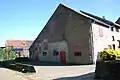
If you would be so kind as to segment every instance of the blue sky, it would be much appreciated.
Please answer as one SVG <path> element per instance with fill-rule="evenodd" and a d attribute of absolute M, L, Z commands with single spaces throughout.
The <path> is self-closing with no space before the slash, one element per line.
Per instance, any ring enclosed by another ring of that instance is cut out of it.
<path fill-rule="evenodd" d="M 101 17 L 101 16 L 105 16 L 107 20 L 108 19 L 114 22 L 120 17 L 120 0 L 0 0 L 0 46 L 4 46 L 6 40 L 11 39 L 15 39 L 30 40 L 34 40 L 40 32 L 51 16 L 59 4 L 59 3 L 63 3 L 72 8 L 73 8 L 78 11 L 81 10 L 89 12 Z"/>

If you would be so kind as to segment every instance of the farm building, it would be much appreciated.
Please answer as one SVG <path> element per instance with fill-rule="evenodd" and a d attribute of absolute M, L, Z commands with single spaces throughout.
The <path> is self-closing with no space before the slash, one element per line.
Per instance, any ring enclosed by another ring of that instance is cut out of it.
<path fill-rule="evenodd" d="M 28 40 L 7 40 L 5 44 L 6 49 L 8 47 L 12 47 L 15 52 L 17 52 L 19 57 L 29 57 L 29 49 L 31 45 L 33 42 L 34 41 Z"/>
<path fill-rule="evenodd" d="M 33 43 L 29 49 L 30 53 L 29 57 L 34 60 L 39 61 L 48 61 L 61 63 L 66 64 L 86 64 L 95 63 L 97 59 L 97 54 L 102 50 L 106 48 L 112 48 L 118 50 L 120 49 L 120 32 L 119 34 L 120 25 L 117 24 L 107 20 L 105 18 L 101 18 L 86 12 L 82 11 L 78 12 L 73 9 L 66 6 L 67 5 L 60 4 L 59 5 L 47 23 L 43 29 Z"/>

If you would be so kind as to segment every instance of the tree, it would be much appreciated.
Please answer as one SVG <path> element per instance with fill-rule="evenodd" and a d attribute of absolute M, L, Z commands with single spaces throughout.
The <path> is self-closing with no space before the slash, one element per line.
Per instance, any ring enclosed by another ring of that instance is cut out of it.
<path fill-rule="evenodd" d="M 3 60 L 3 57 L 4 51 L 1 47 L 0 49 L 0 60 Z"/>
<path fill-rule="evenodd" d="M 0 59 L 5 60 L 10 60 L 16 58 L 16 52 L 12 51 L 12 48 L 10 47 L 8 47 L 4 49 L 0 48 Z"/>
<path fill-rule="evenodd" d="M 13 51 L 13 47 L 7 47 L 5 50 L 6 54 L 5 59 L 7 56 L 7 59 L 10 59 L 8 60 L 16 58 L 16 53 L 17 52 Z"/>

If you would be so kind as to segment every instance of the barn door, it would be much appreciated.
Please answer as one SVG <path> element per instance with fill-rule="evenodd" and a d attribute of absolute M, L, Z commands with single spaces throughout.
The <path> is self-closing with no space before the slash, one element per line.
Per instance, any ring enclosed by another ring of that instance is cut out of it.
<path fill-rule="evenodd" d="M 66 58 L 65 51 L 61 51 L 60 54 L 60 61 L 62 64 L 66 64 Z"/>

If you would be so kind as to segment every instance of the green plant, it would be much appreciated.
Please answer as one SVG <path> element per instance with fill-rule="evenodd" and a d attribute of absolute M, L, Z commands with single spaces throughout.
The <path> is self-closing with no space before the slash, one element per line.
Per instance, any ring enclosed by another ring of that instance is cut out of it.
<path fill-rule="evenodd" d="M 106 49 L 100 52 L 100 57 L 104 60 L 113 60 L 120 59 L 120 52 L 116 50 L 110 49 Z"/>
<path fill-rule="evenodd" d="M 10 47 L 9 47 L 2 49 L 1 47 L 0 50 L 0 60 L 8 60 L 15 59 L 16 58 L 16 54 L 13 50 L 12 52 L 12 48 Z"/>
<path fill-rule="evenodd" d="M 3 60 L 3 57 L 4 51 L 1 47 L 0 49 L 0 60 Z"/>
<path fill-rule="evenodd" d="M 16 54 L 13 50 L 12 52 L 12 47 L 9 47 L 5 48 L 5 58 L 8 60 L 15 59 L 16 58 Z"/>

